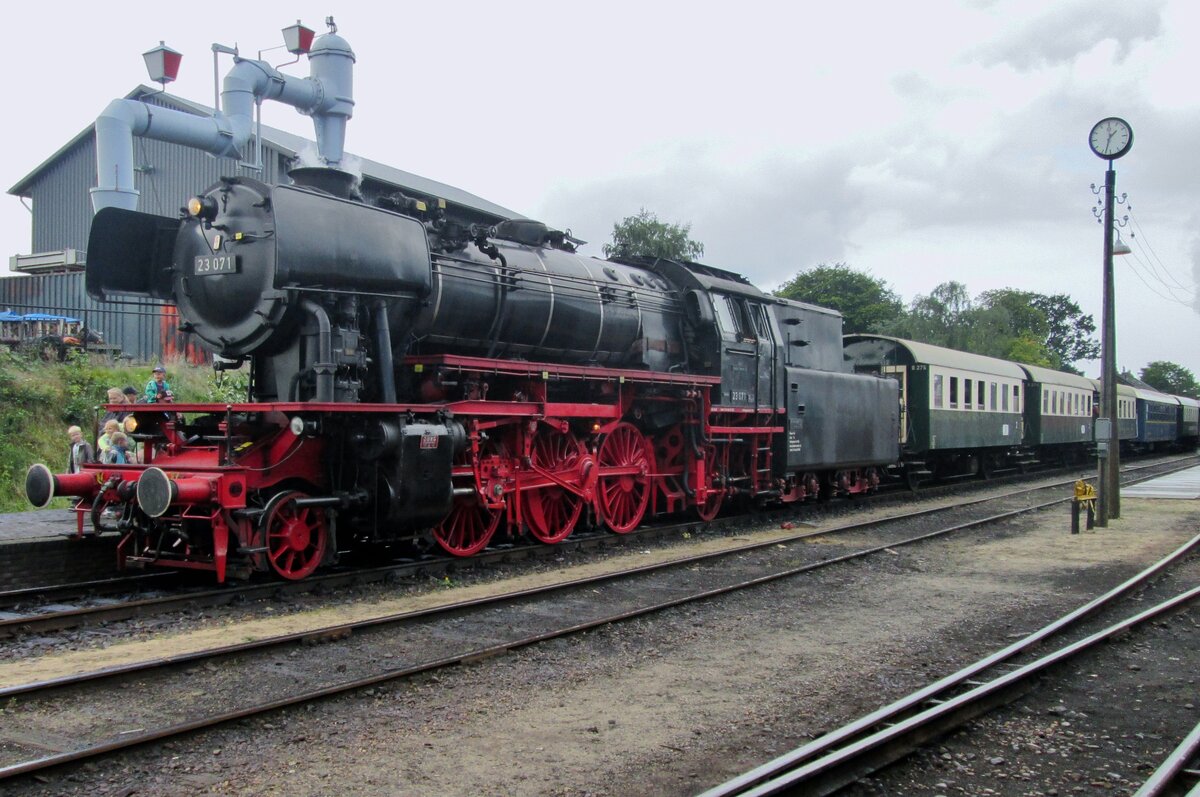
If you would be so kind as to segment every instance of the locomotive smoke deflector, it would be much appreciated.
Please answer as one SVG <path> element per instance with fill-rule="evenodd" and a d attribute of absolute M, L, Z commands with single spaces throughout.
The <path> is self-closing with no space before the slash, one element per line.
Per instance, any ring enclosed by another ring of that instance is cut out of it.
<path fill-rule="evenodd" d="M 281 101 L 312 117 L 321 165 L 336 169 L 343 159 L 346 123 L 353 113 L 353 64 L 356 58 L 348 43 L 338 35 L 330 17 L 331 32 L 318 37 L 310 53 L 310 78 L 288 77 L 263 61 L 238 58 L 224 80 L 221 98 L 222 109 L 211 116 L 200 116 L 125 98 L 112 101 L 95 123 L 97 150 L 97 187 L 90 190 L 95 211 L 108 207 L 136 210 L 139 193 L 134 187 L 133 136 L 139 136 L 200 149 L 216 156 L 241 158 L 253 130 L 253 113 L 256 102 L 265 99 Z"/>

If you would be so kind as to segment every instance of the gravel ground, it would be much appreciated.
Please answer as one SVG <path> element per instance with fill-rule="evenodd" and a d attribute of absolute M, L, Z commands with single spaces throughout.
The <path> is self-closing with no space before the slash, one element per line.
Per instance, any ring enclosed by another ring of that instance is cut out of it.
<path fill-rule="evenodd" d="M 1200 508 L 1189 502 L 1125 501 L 1125 517 L 1106 532 L 1068 536 L 1064 510 L 958 538 L 878 556 L 869 563 L 834 568 L 718 601 L 612 627 L 428 677 L 259 719 L 34 780 L 8 784 L 12 794 L 419 794 L 692 794 L 993 650 L 1108 588 L 1196 533 Z M 980 751 L 963 750 L 966 772 L 930 781 L 931 793 L 981 793 L 996 786 L 998 765 L 979 765 Z M 1051 712 L 1030 714 L 1063 735 L 1083 705 L 1055 696 Z M 1187 640 L 1192 614 L 1165 621 L 1183 634 L 1172 663 L 1176 671 L 1196 671 L 1197 655 Z M 1152 699 L 1138 713 L 1173 728 L 1169 714 L 1195 711 Z M 1160 745 L 1168 750 L 1181 735 L 1162 730 Z M 880 781 L 872 793 L 900 793 Z M 1120 781 L 1108 780 L 1108 793 L 1121 793 Z M 1041 779 L 1065 773 L 1052 766 Z M 982 759 L 1015 759 L 1007 752 Z M 1056 754 L 1067 748 L 1054 737 Z"/>

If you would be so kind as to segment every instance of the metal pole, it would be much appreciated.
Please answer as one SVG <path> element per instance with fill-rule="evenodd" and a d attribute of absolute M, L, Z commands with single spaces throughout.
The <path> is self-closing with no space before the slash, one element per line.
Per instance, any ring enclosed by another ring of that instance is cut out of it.
<path fill-rule="evenodd" d="M 1096 524 L 1101 527 L 1107 527 L 1109 518 L 1115 519 L 1120 517 L 1119 472 L 1119 441 L 1117 399 L 1116 341 L 1115 330 L 1115 296 L 1113 260 L 1115 173 L 1110 159 L 1105 181 L 1104 240 L 1104 273 L 1101 363 L 1102 369 L 1102 415 L 1110 420 L 1109 455 L 1100 459 L 1098 509 Z"/>

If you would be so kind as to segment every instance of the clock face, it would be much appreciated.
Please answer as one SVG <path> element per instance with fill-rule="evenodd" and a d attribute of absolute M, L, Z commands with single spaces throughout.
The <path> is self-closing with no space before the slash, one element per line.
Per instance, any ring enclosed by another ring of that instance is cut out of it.
<path fill-rule="evenodd" d="M 1099 157 L 1111 160 L 1122 156 L 1130 149 L 1132 142 L 1132 131 L 1128 123 L 1119 118 L 1112 117 L 1100 121 L 1093 128 L 1089 137 L 1089 143 L 1092 149 Z"/>

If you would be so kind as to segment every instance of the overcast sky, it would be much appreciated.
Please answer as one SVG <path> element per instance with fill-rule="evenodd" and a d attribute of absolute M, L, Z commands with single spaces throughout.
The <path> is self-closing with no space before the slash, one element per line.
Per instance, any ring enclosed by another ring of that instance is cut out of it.
<path fill-rule="evenodd" d="M 1133 256 L 1117 259 L 1118 362 L 1135 371 L 1154 359 L 1172 360 L 1200 375 L 1200 95 L 1200 6 L 1187 0 L 868 3 L 524 3 L 311 3 L 290 4 L 242 3 L 235 14 L 204 14 L 204 6 L 155 3 L 18 3 L 9 8 L 3 64 L 10 94 L 1 181 L 7 190 L 93 120 L 108 102 L 147 81 L 141 54 L 163 40 L 184 54 L 182 75 L 168 90 L 194 101 L 213 103 L 211 43 L 237 44 L 248 57 L 282 41 L 278 31 L 298 18 L 320 32 L 329 13 L 356 53 L 355 114 L 346 136 L 349 151 L 468 191 L 592 242 L 582 252 L 599 256 L 615 221 L 646 207 L 665 221 L 690 222 L 708 263 L 738 271 L 768 290 L 815 264 L 843 262 L 886 281 L 906 302 L 949 279 L 961 280 L 973 294 L 1001 287 L 1071 295 L 1101 321 L 1102 230 L 1091 214 L 1106 166 L 1086 146 L 1093 123 L 1112 114 L 1129 120 L 1136 136 L 1131 153 L 1117 162 L 1118 193 L 1129 193 Z M 30 219 L 18 198 L 0 199 L 0 235 L 8 254 L 29 252 Z M 265 123 L 311 137 L 310 121 L 285 106 L 267 105 Z M 263 55 L 275 64 L 287 59 L 282 50 Z M 306 62 L 284 70 L 306 76 Z"/>

